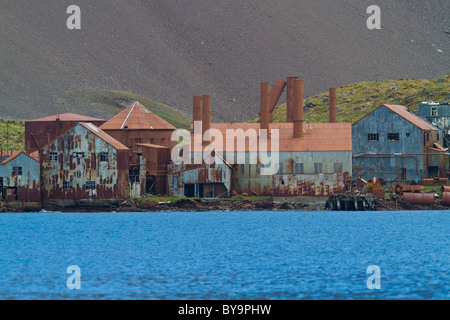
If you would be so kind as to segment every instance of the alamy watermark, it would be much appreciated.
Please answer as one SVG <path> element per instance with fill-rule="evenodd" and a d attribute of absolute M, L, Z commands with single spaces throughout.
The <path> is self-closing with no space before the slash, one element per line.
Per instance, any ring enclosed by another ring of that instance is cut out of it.
<path fill-rule="evenodd" d="M 367 288 L 371 290 L 376 289 L 381 289 L 381 270 L 379 266 L 375 265 L 372 265 L 367 268 L 367 274 L 371 274 L 367 280 L 366 285 L 367 283 Z"/>
<path fill-rule="evenodd" d="M 68 29 L 71 30 L 77 29 L 77 30 L 81 29 L 81 10 L 79 6 L 75 5 L 72 5 L 67 8 L 66 13 L 70 15 L 66 23 Z"/>
<path fill-rule="evenodd" d="M 70 290 L 75 290 L 73 289 L 80 290 L 81 288 L 81 271 L 79 267 L 75 265 L 72 265 L 67 268 L 67 274 L 71 274 L 68 278 L 66 282 L 67 288 Z"/>
<path fill-rule="evenodd" d="M 377 29 L 381 29 L 381 10 L 379 6 L 375 5 L 372 5 L 367 8 L 366 14 L 371 14 L 367 21 L 367 28 L 370 30 Z"/>

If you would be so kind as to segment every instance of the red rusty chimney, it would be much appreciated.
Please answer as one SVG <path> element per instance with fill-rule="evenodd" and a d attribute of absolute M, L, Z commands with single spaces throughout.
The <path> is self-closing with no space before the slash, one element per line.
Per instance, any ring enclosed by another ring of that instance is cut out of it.
<path fill-rule="evenodd" d="M 200 121 L 202 121 L 202 97 L 198 96 L 194 96 L 193 101 L 193 122 Z"/>
<path fill-rule="evenodd" d="M 210 136 L 208 135 L 205 136 L 205 132 L 210 129 L 211 117 L 211 96 L 209 95 L 204 95 L 202 101 L 202 129 L 203 140 L 206 144 L 208 140 L 209 142 Z"/>
<path fill-rule="evenodd" d="M 336 88 L 330 88 L 329 93 L 329 122 L 332 123 L 336 123 Z"/>
<path fill-rule="evenodd" d="M 264 83 L 261 83 L 261 107 L 260 111 L 261 115 L 260 122 L 260 129 L 266 129 L 268 134 L 269 133 L 270 111 L 269 109 L 270 105 L 270 83 L 266 82 L 262 82 Z"/>
<path fill-rule="evenodd" d="M 303 110 L 303 80 L 294 80 L 293 83 L 293 87 L 294 109 L 294 138 L 303 138 L 304 133 L 303 128 L 304 123 Z"/>

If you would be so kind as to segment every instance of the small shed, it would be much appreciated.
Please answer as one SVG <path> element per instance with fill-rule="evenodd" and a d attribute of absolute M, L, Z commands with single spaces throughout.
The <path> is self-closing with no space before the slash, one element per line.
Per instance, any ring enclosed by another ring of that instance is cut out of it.
<path fill-rule="evenodd" d="M 31 157 L 24 152 L 19 152 L 0 162 L 0 199 L 6 200 L 8 202 L 40 202 L 40 171 L 39 162 L 35 159 Z"/>

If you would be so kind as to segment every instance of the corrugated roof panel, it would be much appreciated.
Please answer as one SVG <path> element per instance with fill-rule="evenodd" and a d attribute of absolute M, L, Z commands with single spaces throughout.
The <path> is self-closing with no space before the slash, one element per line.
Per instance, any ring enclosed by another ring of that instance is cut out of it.
<path fill-rule="evenodd" d="M 175 130 L 176 128 L 170 124 L 153 113 L 145 107 L 136 101 L 131 105 L 127 108 L 111 119 L 101 126 L 102 130 L 168 130 Z"/>
<path fill-rule="evenodd" d="M 392 105 L 384 104 L 385 108 L 386 107 L 397 114 L 418 127 L 423 130 L 428 130 L 437 131 L 438 129 L 424 120 L 408 111 L 408 107 L 401 105 Z"/>
<path fill-rule="evenodd" d="M 100 121 L 106 121 L 103 119 L 96 118 L 75 114 L 70 113 L 66 113 L 64 114 L 52 115 L 52 116 L 26 121 L 28 122 L 32 122 L 61 121 L 81 122 Z"/>
<path fill-rule="evenodd" d="M 299 139 L 293 138 L 293 123 L 271 123 L 270 129 L 279 129 L 279 151 L 283 152 L 296 151 L 351 151 L 351 123 L 305 123 L 304 128 L 304 138 Z M 227 129 L 234 130 L 242 129 L 244 132 L 250 129 L 252 129 L 259 133 L 260 124 L 256 123 L 212 123 L 210 128 L 219 130 L 223 136 L 223 150 L 216 151 L 226 151 L 226 134 Z M 246 141 L 246 151 L 250 151 L 248 140 Z M 268 149 L 270 152 L 271 141 L 269 138 L 268 143 Z M 192 145 L 194 142 L 194 137 L 192 134 Z"/>
<path fill-rule="evenodd" d="M 90 123 L 86 123 L 80 122 L 80 126 L 81 125 L 88 130 L 104 141 L 112 146 L 118 150 L 130 150 L 126 146 L 121 143 L 113 138 L 105 132 L 100 129 L 92 124 Z"/>

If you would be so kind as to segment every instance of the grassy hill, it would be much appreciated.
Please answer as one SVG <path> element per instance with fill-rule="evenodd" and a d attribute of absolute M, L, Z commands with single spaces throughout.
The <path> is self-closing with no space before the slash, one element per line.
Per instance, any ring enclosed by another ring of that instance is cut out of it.
<path fill-rule="evenodd" d="M 24 150 L 24 123 L 23 121 L 7 119 L 0 119 L 0 141 L 1 147 L 5 152 L 7 148 L 7 126 L 8 128 L 9 135 L 8 148 L 10 150 Z"/>
<path fill-rule="evenodd" d="M 363 82 L 345 85 L 337 89 L 337 122 L 349 122 L 353 123 L 375 109 L 383 104 L 394 104 L 407 106 L 411 111 L 416 112 L 419 103 L 426 101 L 439 101 L 450 100 L 450 73 L 445 76 L 433 80 L 415 79 L 406 79 L 381 81 Z M 329 116 L 328 111 L 329 105 L 329 92 L 312 96 L 304 100 L 305 106 L 304 113 L 305 121 L 312 123 L 329 122 Z M 274 122 L 286 122 L 286 104 L 281 104 L 274 109 Z M 259 122 L 259 117 L 255 117 L 251 122 Z"/>

